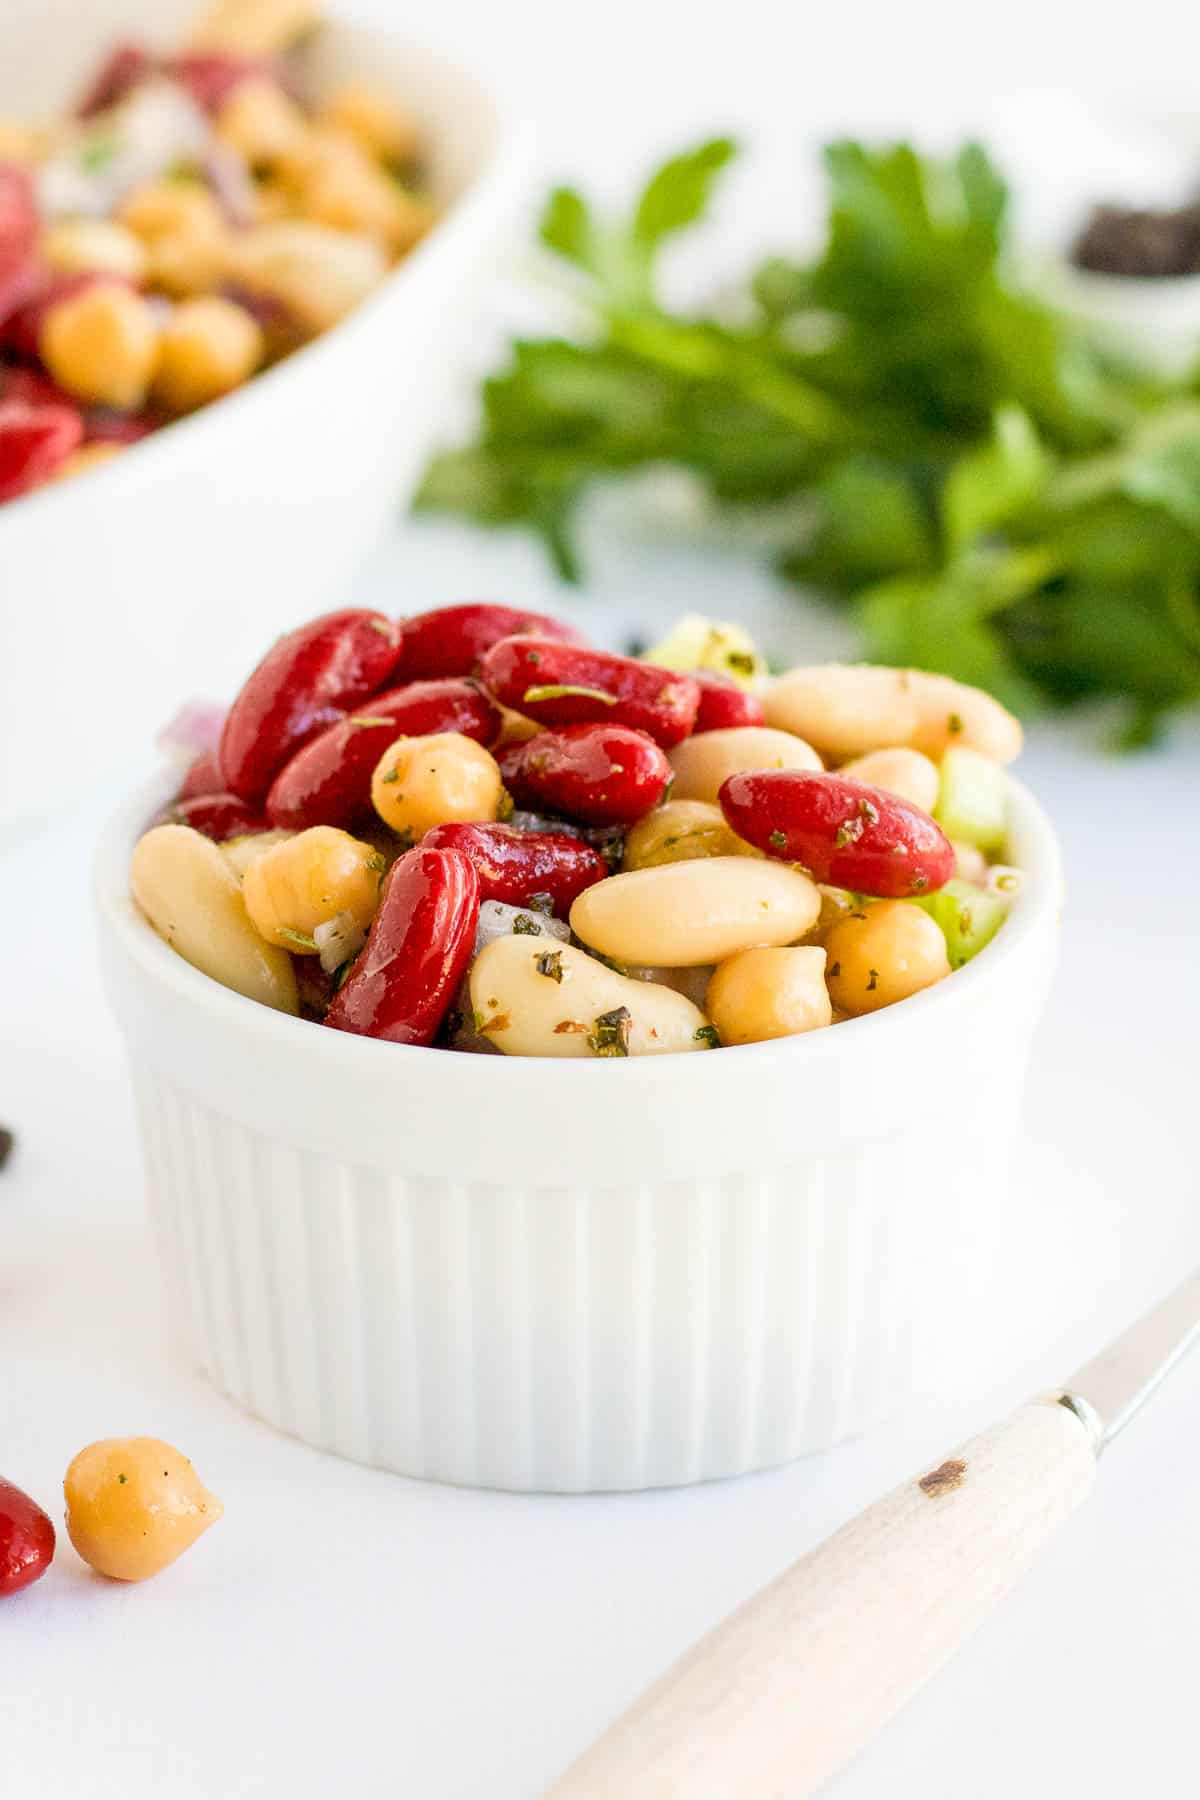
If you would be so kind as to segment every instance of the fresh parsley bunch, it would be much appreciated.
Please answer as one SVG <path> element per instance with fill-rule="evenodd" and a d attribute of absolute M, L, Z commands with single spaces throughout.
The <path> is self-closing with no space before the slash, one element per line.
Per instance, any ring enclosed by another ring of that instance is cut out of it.
<path fill-rule="evenodd" d="M 423 504 L 539 532 L 563 577 L 579 575 L 571 531 L 576 507 L 594 481 L 668 464 L 691 470 L 719 505 L 795 518 L 800 497 L 807 523 L 780 556 L 784 574 L 853 608 L 867 658 L 934 669 L 983 685 L 1020 709 L 1097 695 L 1126 701 L 1125 741 L 1146 741 L 1166 711 L 1200 699 L 1200 400 L 1191 381 L 1170 381 L 1119 359 L 1078 324 L 1020 287 L 1006 249 L 1007 188 L 982 148 L 969 143 L 950 161 L 923 160 L 912 147 L 836 142 L 824 151 L 830 198 L 825 251 L 811 263 L 772 258 L 753 273 L 733 312 L 681 314 L 661 302 L 658 263 L 665 243 L 704 216 L 717 178 L 736 152 L 721 138 L 674 157 L 652 175 L 628 219 L 601 219 L 573 188 L 553 191 L 542 214 L 541 242 L 569 265 L 592 318 L 586 337 L 516 340 L 507 367 L 484 384 L 479 440 L 434 461 L 422 492 Z"/>

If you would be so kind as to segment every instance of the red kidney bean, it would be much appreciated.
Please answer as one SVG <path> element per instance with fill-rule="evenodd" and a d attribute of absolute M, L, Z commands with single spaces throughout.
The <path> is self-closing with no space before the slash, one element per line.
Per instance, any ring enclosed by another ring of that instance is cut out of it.
<path fill-rule="evenodd" d="M 9 500 L 27 492 L 48 479 L 82 441 L 83 427 L 79 411 L 65 406 L 32 406 L 17 400 L 0 401 L 0 501 Z"/>
<path fill-rule="evenodd" d="M 695 724 L 700 692 L 691 676 L 675 674 L 629 658 L 561 643 L 546 637 L 514 637 L 495 644 L 484 656 L 480 672 L 486 686 L 503 704 L 544 724 L 557 725 L 604 722 L 644 732 L 666 749 L 688 736 Z"/>
<path fill-rule="evenodd" d="M 258 809 L 235 795 L 218 791 L 196 795 L 174 803 L 164 811 L 161 822 L 188 826 L 217 843 L 236 837 L 264 832 L 270 829 L 270 823 Z"/>
<path fill-rule="evenodd" d="M 215 113 L 238 85 L 249 78 L 265 79 L 281 86 L 287 85 L 276 65 L 268 59 L 248 57 L 220 51 L 187 51 L 170 58 L 165 65 L 165 72 L 187 90 L 197 105 L 207 112 Z"/>
<path fill-rule="evenodd" d="M 534 896 L 548 895 L 557 914 L 565 917 L 578 894 L 610 873 L 603 855 L 579 838 L 559 832 L 525 832 L 501 823 L 447 823 L 435 827 L 421 839 L 424 848 L 456 849 L 468 857 L 479 876 L 481 901 L 491 899 L 515 906 L 528 905 Z"/>
<path fill-rule="evenodd" d="M 27 1494 L 11 1483 L 0 1477 L 0 1596 L 14 1593 L 38 1580 L 49 1567 L 55 1552 L 55 1529 L 49 1517 Z"/>
<path fill-rule="evenodd" d="M 27 291 L 18 303 L 9 310 L 0 329 L 0 344 L 30 361 L 36 361 L 40 355 L 40 334 L 47 314 L 57 305 L 96 285 L 103 284 L 116 285 L 131 289 L 133 284 L 121 276 L 101 271 L 80 271 L 68 274 L 55 274 L 37 269 L 27 281 Z"/>
<path fill-rule="evenodd" d="M 425 612 L 402 621 L 404 640 L 397 676 L 405 680 L 470 675 L 476 673 L 482 657 L 493 644 L 506 637 L 529 634 L 581 645 L 585 640 L 576 628 L 548 616 L 505 606 L 480 603 L 466 603 Z"/>
<path fill-rule="evenodd" d="M 247 800 L 262 800 L 279 770 L 308 741 L 375 693 L 390 677 L 400 650 L 400 628 L 380 613 L 359 609 L 348 609 L 323 615 L 280 639 L 252 673 L 227 714 L 218 752 L 225 788 Z"/>
<path fill-rule="evenodd" d="M 215 751 L 204 751 L 197 756 L 187 769 L 172 804 L 177 805 L 186 800 L 223 793 L 223 780 Z"/>
<path fill-rule="evenodd" d="M 298 751 L 278 774 L 267 796 L 266 809 L 273 825 L 300 830 L 316 824 L 343 825 L 371 809 L 371 777 L 381 755 L 397 737 L 454 731 L 488 746 L 500 734 L 500 714 L 478 684 L 460 678 L 417 682 L 377 695 L 350 717 L 328 728 Z"/>
<path fill-rule="evenodd" d="M 124 97 L 135 85 L 153 72 L 156 65 L 149 53 L 137 43 L 117 44 L 109 53 L 76 103 L 74 110 L 76 118 L 85 119 L 108 108 Z"/>
<path fill-rule="evenodd" d="M 632 824 L 661 801 L 671 778 L 672 770 L 661 748 L 646 734 L 622 725 L 578 724 L 538 733 L 535 737 L 507 747 L 497 756 L 504 782 L 519 805 L 554 812 L 594 825 Z"/>
<path fill-rule="evenodd" d="M 405 1044 L 430 1045 L 467 968 L 473 947 L 480 902 L 479 880 L 472 862 L 457 849 L 427 849 L 422 843 L 399 858 L 386 881 L 382 902 L 370 929 L 365 946 L 329 1008 L 324 1023 L 331 1028 Z"/>
<path fill-rule="evenodd" d="M 138 442 L 159 427 L 163 420 L 148 412 L 124 413 L 99 408 L 88 410 L 84 416 L 85 441 L 128 445 Z"/>
<path fill-rule="evenodd" d="M 35 406 L 60 405 L 78 409 L 77 402 L 40 369 L 21 367 L 0 367 L 0 400 L 19 401 Z"/>
<path fill-rule="evenodd" d="M 23 264 L 32 254 L 40 232 L 40 219 L 33 179 L 29 171 L 20 164 L 0 161 L 0 268 L 11 269 Z"/>
<path fill-rule="evenodd" d="M 720 729 L 764 726 L 765 710 L 759 698 L 716 672 L 696 670 L 691 673 L 700 690 L 699 706 L 693 734 Z"/>
<path fill-rule="evenodd" d="M 726 818 L 737 834 L 769 856 L 801 863 L 818 880 L 864 894 L 900 899 L 940 888 L 955 872 L 955 852 L 939 825 L 924 811 L 884 790 L 839 775 L 792 770 L 732 774 L 721 786 L 719 800 Z"/>

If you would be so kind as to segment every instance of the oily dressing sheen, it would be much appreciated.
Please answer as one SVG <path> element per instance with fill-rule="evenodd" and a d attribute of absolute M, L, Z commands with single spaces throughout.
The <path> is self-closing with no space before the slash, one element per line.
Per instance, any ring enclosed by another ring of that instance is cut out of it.
<path fill-rule="evenodd" d="M 625 1008 L 629 1014 L 625 1055 L 662 1054 L 708 1048 L 705 1015 L 689 999 L 667 987 L 621 975 L 578 949 L 547 938 L 512 935 L 494 940 L 477 958 L 470 976 L 470 994 L 478 1031 L 507 1054 L 580 1058 L 595 1056 L 604 1039 L 597 1024 Z"/>
<path fill-rule="evenodd" d="M 569 922 L 577 936 L 592 949 L 619 962 L 668 968 L 716 963 L 749 947 L 793 944 L 813 926 L 820 912 L 820 892 L 808 876 L 785 865 L 739 856 L 685 861 L 623 873 L 582 893 L 572 906 Z"/>

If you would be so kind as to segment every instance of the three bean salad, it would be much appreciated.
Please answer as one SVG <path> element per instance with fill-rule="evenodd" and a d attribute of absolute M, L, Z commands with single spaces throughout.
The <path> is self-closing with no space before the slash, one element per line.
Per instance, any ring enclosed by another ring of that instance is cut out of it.
<path fill-rule="evenodd" d="M 213 0 L 175 51 L 164 55 L 134 41 L 116 45 L 97 69 L 68 116 L 29 123 L 0 118 L 0 503 L 95 468 L 159 428 L 227 394 L 335 324 L 369 295 L 430 228 L 435 214 L 422 190 L 426 146 L 415 119 L 364 71 L 319 97 L 309 92 L 292 47 L 314 26 L 317 8 L 300 0 L 266 7 L 244 0 Z"/>
<path fill-rule="evenodd" d="M 1021 749 L 1020 724 L 989 695 L 939 675 L 873 666 L 809 665 L 772 678 L 740 629 L 689 617 L 643 659 L 592 649 L 569 624 L 505 606 L 462 603 L 400 621 L 361 608 L 328 613 L 279 640 L 253 672 L 223 719 L 217 744 L 190 763 L 175 799 L 134 847 L 131 892 L 150 925 L 190 964 L 242 995 L 333 1029 L 407 1044 L 522 1056 L 621 1057 L 737 1046 L 808 1032 L 897 1003 L 945 978 L 980 952 L 1002 926 L 1021 876 L 1006 864 L 1009 764 Z"/>

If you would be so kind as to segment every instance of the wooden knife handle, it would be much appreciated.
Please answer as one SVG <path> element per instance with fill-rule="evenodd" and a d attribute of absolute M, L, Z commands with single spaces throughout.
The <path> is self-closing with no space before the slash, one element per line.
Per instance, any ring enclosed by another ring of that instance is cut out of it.
<path fill-rule="evenodd" d="M 942 1664 L 1025 1570 L 1054 1529 L 1088 1495 L 1095 1472 L 1094 1442 L 1081 1420 L 1054 1399 L 1029 1403 L 937 1465 L 875 1504 L 774 1580 L 685 1654 L 548 1791 L 553 1800 L 805 1800 L 850 1759 Z"/>

